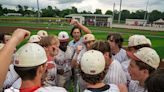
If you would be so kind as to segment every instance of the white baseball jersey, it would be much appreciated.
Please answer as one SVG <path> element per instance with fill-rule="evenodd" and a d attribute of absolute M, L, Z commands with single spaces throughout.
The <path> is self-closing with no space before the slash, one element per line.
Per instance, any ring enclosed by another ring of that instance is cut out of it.
<path fill-rule="evenodd" d="M 104 79 L 104 83 L 108 84 L 112 84 L 110 83 L 114 84 L 118 84 L 122 83 L 126 84 L 127 82 L 126 76 L 120 64 L 117 60 L 113 60 L 111 64 L 110 64 L 106 75 Z"/>
<path fill-rule="evenodd" d="M 6 79 L 4 83 L 3 88 L 7 88 L 12 86 L 12 85 L 19 77 L 19 76 L 16 72 L 14 68 L 14 65 L 12 63 L 9 67 L 9 71 L 7 73 Z"/>
<path fill-rule="evenodd" d="M 131 92 L 147 92 L 149 91 L 145 90 L 145 88 L 140 86 L 138 81 L 131 80 L 128 87 L 128 91 Z"/>
<path fill-rule="evenodd" d="M 13 88 L 20 89 L 20 88 L 22 84 L 22 79 L 20 78 L 18 78 L 12 85 Z"/>
<path fill-rule="evenodd" d="M 50 86 L 55 86 L 56 84 L 57 70 L 57 69 L 56 65 L 54 61 L 47 61 L 46 65 L 47 63 L 47 67 L 46 74 L 47 74 L 46 78 L 44 82 L 45 85 Z"/>
<path fill-rule="evenodd" d="M 65 53 L 64 51 L 60 50 L 59 51 L 57 56 L 55 56 L 55 62 L 57 66 L 57 69 L 61 69 L 64 70 L 64 74 L 63 75 L 57 74 L 57 84 L 58 86 L 62 86 L 63 87 L 66 82 L 70 80 L 72 74 L 71 67 L 71 62 L 73 54 L 73 48 L 69 46 L 67 46 L 67 49 Z"/>
<path fill-rule="evenodd" d="M 87 50 L 86 47 L 83 47 L 83 48 L 80 52 L 77 57 L 77 63 L 79 64 L 81 61 L 81 59 L 83 55 Z"/>
<path fill-rule="evenodd" d="M 124 61 L 128 60 L 128 57 L 126 51 L 127 50 L 121 49 L 120 50 L 116 55 L 112 55 L 112 59 L 116 59 L 117 60 L 121 63 Z"/>
<path fill-rule="evenodd" d="M 120 92 L 119 88 L 114 84 L 111 84 L 107 85 L 103 86 L 105 87 L 97 88 L 89 88 L 83 91 L 86 92 L 94 92 L 92 91 L 97 92 Z"/>
<path fill-rule="evenodd" d="M 53 87 L 41 87 L 34 91 L 35 92 L 67 92 L 64 88 L 52 86 Z M 19 89 L 16 89 L 12 87 L 10 88 L 5 90 L 4 92 L 20 92 Z"/>
<path fill-rule="evenodd" d="M 58 55 L 56 56 L 55 57 L 55 62 L 57 66 L 57 69 L 63 69 L 65 73 L 66 72 L 70 70 L 71 70 L 71 58 L 73 55 L 74 54 L 70 55 L 71 53 L 70 52 L 72 51 L 70 50 L 71 51 L 66 50 L 66 52 L 63 51 L 59 49 Z M 68 48 L 69 50 L 69 47 Z M 70 54 L 69 54 L 69 53 L 70 53 Z"/>

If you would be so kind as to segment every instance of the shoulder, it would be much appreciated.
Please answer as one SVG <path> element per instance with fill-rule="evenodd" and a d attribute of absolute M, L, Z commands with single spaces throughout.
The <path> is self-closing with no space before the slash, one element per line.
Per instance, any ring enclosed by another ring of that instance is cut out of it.
<path fill-rule="evenodd" d="M 42 87 L 36 90 L 35 92 L 67 92 L 64 88 L 60 87 L 53 86 L 51 87 Z"/>
<path fill-rule="evenodd" d="M 12 87 L 9 88 L 4 90 L 4 92 L 21 92 L 19 90 Z"/>

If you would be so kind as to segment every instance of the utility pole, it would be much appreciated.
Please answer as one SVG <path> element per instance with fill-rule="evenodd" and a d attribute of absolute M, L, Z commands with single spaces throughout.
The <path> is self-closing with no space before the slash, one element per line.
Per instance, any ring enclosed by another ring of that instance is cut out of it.
<path fill-rule="evenodd" d="M 37 10 L 38 16 L 37 14 L 38 20 L 39 23 L 40 11 L 39 4 L 39 0 L 37 0 L 37 6 L 38 12 Z"/>
<path fill-rule="evenodd" d="M 120 0 L 120 5 L 119 14 L 118 23 L 120 23 L 121 15 L 121 10 L 122 4 L 122 0 Z"/>
<path fill-rule="evenodd" d="M 115 2 L 113 5 L 113 21 L 114 21 L 115 9 Z"/>
<path fill-rule="evenodd" d="M 149 4 L 149 0 L 148 0 L 146 6 L 145 15 L 144 16 L 144 20 L 147 20 L 147 21 L 145 21 L 144 25 L 142 26 L 145 26 L 147 22 L 148 21 L 148 15 L 147 11 L 148 13 L 147 9 Z"/>

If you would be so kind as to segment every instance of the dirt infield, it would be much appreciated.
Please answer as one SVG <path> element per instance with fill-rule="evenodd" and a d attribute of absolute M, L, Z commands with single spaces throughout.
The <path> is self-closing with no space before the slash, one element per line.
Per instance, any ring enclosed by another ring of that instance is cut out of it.
<path fill-rule="evenodd" d="M 2 26 L 4 27 L 0 27 L 0 33 L 10 33 L 17 29 L 18 28 L 22 28 L 30 31 L 31 30 L 61 30 L 59 29 L 50 28 L 46 28 L 40 27 L 41 28 L 28 27 L 8 27 Z"/>

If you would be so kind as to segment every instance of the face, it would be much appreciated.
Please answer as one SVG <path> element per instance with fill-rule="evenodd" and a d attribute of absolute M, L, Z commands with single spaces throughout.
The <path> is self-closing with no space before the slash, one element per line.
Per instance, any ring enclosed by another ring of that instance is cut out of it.
<path fill-rule="evenodd" d="M 62 51 L 66 51 L 68 43 L 69 42 L 60 42 L 60 46 L 59 47 Z"/>
<path fill-rule="evenodd" d="M 88 50 L 92 48 L 92 46 L 94 43 L 94 41 L 90 41 L 86 43 L 85 42 L 86 47 Z"/>
<path fill-rule="evenodd" d="M 75 30 L 74 28 L 74 31 L 72 33 L 74 40 L 77 41 L 79 40 L 81 35 L 80 30 L 76 28 Z"/>
<path fill-rule="evenodd" d="M 140 70 L 138 66 L 136 64 L 137 61 L 131 60 L 130 64 L 128 68 L 129 73 L 132 79 L 132 80 L 136 80 L 140 81 L 142 79 L 144 72 L 144 70 Z"/>
<path fill-rule="evenodd" d="M 47 47 L 48 52 L 51 57 L 53 57 L 57 55 L 59 50 L 59 45 L 56 45 L 55 41 L 53 40 L 52 39 L 51 45 Z"/>
<path fill-rule="evenodd" d="M 113 36 L 111 36 L 108 40 L 111 50 L 115 48 L 117 46 L 113 38 Z"/>

